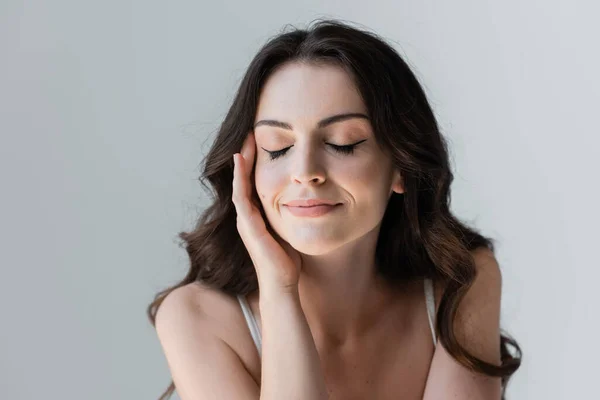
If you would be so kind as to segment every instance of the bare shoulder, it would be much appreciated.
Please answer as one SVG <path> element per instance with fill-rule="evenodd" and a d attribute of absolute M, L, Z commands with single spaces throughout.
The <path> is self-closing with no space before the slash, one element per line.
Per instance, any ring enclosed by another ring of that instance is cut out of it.
<path fill-rule="evenodd" d="M 482 247 L 471 251 L 476 271 L 476 277 L 458 307 L 455 322 L 455 331 L 458 341 L 475 355 L 489 362 L 498 364 L 500 355 L 498 351 L 500 343 L 500 314 L 502 287 L 502 276 L 500 266 L 493 252 L 487 248 Z M 438 307 L 445 288 L 443 284 L 435 284 L 436 309 Z"/>
<path fill-rule="evenodd" d="M 214 288 L 208 286 L 200 282 L 194 282 L 173 290 L 167 295 L 157 312 L 156 321 L 156 327 L 157 331 L 168 325 L 165 321 L 183 316 L 188 321 L 192 329 L 201 329 L 205 331 L 209 331 L 237 350 L 245 335 L 243 315 L 236 297 Z"/>
<path fill-rule="evenodd" d="M 234 297 L 227 294 L 217 289 L 212 288 L 201 282 L 193 282 L 175 289 L 166 296 L 157 313 L 157 319 L 163 307 L 171 312 L 173 307 L 176 309 L 182 307 L 189 310 L 193 310 L 198 317 L 210 317 L 220 315 L 230 309 L 233 303 Z"/>
<path fill-rule="evenodd" d="M 502 281 L 502 277 L 500 267 L 494 253 L 489 248 L 481 247 L 470 252 L 474 262 L 477 275 L 476 280 L 469 291 L 469 300 L 476 303 L 480 297 L 485 297 L 484 293 L 489 293 L 490 290 L 493 291 L 492 296 L 501 291 Z M 446 287 L 443 282 L 436 281 L 435 286 L 435 297 L 436 309 L 439 304 L 442 295 Z"/>
<path fill-rule="evenodd" d="M 257 368 L 261 365 L 253 357 L 252 342 L 236 297 L 197 282 L 173 290 L 165 298 L 157 311 L 155 327 L 178 392 L 185 392 L 187 397 L 179 393 L 181 398 L 196 398 L 202 393 L 209 392 L 214 393 L 218 392 L 224 395 L 218 398 L 241 398 L 257 391 Z M 239 386 L 225 387 L 221 385 L 223 380 L 235 380 Z"/>
<path fill-rule="evenodd" d="M 157 311 L 156 320 L 156 329 L 160 336 L 160 330 L 173 325 L 173 320 L 183 329 L 198 337 L 209 333 L 217 337 L 227 344 L 237 355 L 248 370 L 254 375 L 258 375 L 260 370 L 260 361 L 238 300 L 235 296 L 226 293 L 222 291 L 208 286 L 201 282 L 194 282 L 178 288 L 169 293 Z"/>

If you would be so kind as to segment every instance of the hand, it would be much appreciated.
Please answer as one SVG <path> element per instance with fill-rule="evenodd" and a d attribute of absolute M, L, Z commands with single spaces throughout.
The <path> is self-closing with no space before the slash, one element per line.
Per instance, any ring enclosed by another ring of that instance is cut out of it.
<path fill-rule="evenodd" d="M 261 212 L 260 200 L 252 197 L 254 185 L 252 172 L 254 167 L 256 151 L 256 145 L 253 131 L 249 132 L 244 142 L 240 153 L 234 153 L 233 191 L 232 198 L 237 214 L 237 229 L 250 255 L 258 277 L 260 289 L 284 291 L 288 291 L 297 289 L 301 265 L 301 258 L 299 253 L 273 231 L 267 228 Z"/>

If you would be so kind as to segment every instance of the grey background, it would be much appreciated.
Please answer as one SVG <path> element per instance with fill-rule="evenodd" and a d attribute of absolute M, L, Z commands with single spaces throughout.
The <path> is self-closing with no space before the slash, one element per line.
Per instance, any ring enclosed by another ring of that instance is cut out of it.
<path fill-rule="evenodd" d="M 510 383 L 509 399 L 558 399 L 589 398 L 597 391 L 598 327 L 597 297 L 598 267 L 598 111 L 600 91 L 597 17 L 600 7 L 592 1 L 379 1 L 226 2 L 86 1 L 21 2 L 5 0 L 0 3 L 0 308 L 0 397 L 4 399 L 156 399 L 171 379 L 155 333 L 145 316 L 145 308 L 157 291 L 181 278 L 187 269 L 187 255 L 177 244 L 177 232 L 188 229 L 207 201 L 197 180 L 198 165 L 224 115 L 248 62 L 263 42 L 287 23 L 301 26 L 318 17 L 337 17 L 357 22 L 385 36 L 406 57 L 425 86 L 444 133 L 449 137 L 454 161 L 453 211 L 499 240 L 498 256 L 504 275 L 502 326 L 517 338 L 525 353 L 523 366 Z"/>

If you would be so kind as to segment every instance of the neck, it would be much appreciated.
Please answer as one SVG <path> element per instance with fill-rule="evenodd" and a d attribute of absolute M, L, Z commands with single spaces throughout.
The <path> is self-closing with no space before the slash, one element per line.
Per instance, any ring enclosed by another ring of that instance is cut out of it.
<path fill-rule="evenodd" d="M 347 244 L 325 255 L 302 255 L 302 269 L 298 286 L 302 306 L 316 343 L 329 347 L 337 347 L 358 341 L 360 337 L 366 335 L 381 319 L 396 297 L 394 289 L 376 274 L 375 251 L 378 228 L 358 240 Z"/>

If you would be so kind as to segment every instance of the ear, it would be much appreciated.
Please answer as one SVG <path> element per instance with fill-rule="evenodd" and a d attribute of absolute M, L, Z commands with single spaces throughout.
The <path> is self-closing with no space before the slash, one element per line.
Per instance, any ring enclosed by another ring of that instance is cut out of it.
<path fill-rule="evenodd" d="M 404 193 L 405 189 L 404 188 L 404 183 L 403 178 L 399 171 L 395 169 L 394 169 L 392 181 L 392 188 L 391 186 L 392 191 L 401 194 L 399 193 Z"/>

